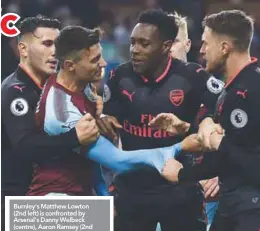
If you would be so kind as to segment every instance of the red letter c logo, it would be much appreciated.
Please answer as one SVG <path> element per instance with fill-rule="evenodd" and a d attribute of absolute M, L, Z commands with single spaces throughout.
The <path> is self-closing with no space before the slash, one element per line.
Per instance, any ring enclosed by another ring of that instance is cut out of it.
<path fill-rule="evenodd" d="M 20 34 L 20 32 L 15 25 L 15 24 L 20 18 L 20 16 L 14 13 L 7 13 L 1 17 L 1 28 L 2 34 L 8 37 L 14 37 Z M 8 24 L 12 23 L 13 25 L 11 26 Z"/>

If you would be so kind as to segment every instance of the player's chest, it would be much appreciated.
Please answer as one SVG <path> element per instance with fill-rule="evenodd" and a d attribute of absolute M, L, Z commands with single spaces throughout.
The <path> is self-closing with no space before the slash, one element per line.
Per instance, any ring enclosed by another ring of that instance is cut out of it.
<path fill-rule="evenodd" d="M 247 123 L 248 121 L 248 117 L 250 105 L 248 99 L 248 95 L 250 94 L 250 90 L 246 83 L 240 81 L 225 89 L 219 97 L 216 106 L 216 112 L 215 116 L 217 120 L 226 130 L 243 128 Z"/>
<path fill-rule="evenodd" d="M 124 107 L 124 110 L 129 112 L 136 113 L 154 113 L 156 114 L 162 112 L 176 112 L 181 111 L 190 100 L 192 90 L 191 86 L 187 80 L 177 75 L 166 81 L 158 83 L 149 84 L 149 83 L 146 84 L 137 82 L 128 79 L 127 84 L 124 83 L 127 81 L 119 81 L 119 91 L 121 103 Z"/>

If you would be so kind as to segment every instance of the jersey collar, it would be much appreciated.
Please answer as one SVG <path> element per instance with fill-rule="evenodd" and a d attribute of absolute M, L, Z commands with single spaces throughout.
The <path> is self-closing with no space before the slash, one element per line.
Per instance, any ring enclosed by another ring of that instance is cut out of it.
<path fill-rule="evenodd" d="M 21 64 L 19 64 L 18 70 L 21 76 L 26 78 L 30 80 L 31 83 L 37 86 L 37 89 L 38 87 L 41 91 L 42 90 L 44 83 L 44 82 L 40 85 L 35 81 L 35 77 L 30 73 L 27 71 L 25 67 Z"/>
<path fill-rule="evenodd" d="M 251 64 L 257 63 L 258 59 L 254 57 L 251 57 L 251 61 L 244 66 L 239 70 L 238 71 L 225 85 L 225 88 L 227 88 L 236 78 L 243 70 L 250 66 L 251 66 Z"/>
<path fill-rule="evenodd" d="M 169 57 L 167 65 L 163 73 L 153 81 L 157 83 L 158 83 L 166 77 L 171 67 L 172 63 L 172 59 L 173 58 Z M 149 82 L 149 80 L 146 76 L 142 75 L 141 76 L 141 77 L 144 82 L 145 83 Z"/>

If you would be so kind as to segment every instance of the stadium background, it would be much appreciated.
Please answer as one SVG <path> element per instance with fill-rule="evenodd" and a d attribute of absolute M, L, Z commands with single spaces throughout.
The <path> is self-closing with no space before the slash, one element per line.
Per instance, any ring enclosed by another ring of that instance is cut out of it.
<path fill-rule="evenodd" d="M 260 0 L 2 0 L 2 14 L 13 12 L 19 14 L 22 18 L 39 14 L 59 18 L 63 26 L 72 25 L 80 25 L 92 28 L 96 26 L 100 26 L 105 31 L 105 35 L 102 41 L 104 56 L 108 63 L 106 74 L 111 68 L 128 59 L 129 53 L 129 36 L 139 12 L 145 9 L 150 8 L 159 7 L 168 12 L 176 11 L 188 17 L 189 35 L 192 41 L 192 48 L 189 54 L 188 59 L 192 61 L 200 62 L 200 57 L 199 52 L 201 35 L 202 31 L 201 22 L 205 15 L 209 13 L 217 12 L 224 9 L 240 9 L 244 10 L 255 18 L 255 30 L 251 52 L 252 56 L 260 57 Z M 16 39 L 2 36 L 2 68 L 1 72 L 2 80 L 7 76 L 14 71 L 18 62 L 18 53 L 16 47 Z"/>

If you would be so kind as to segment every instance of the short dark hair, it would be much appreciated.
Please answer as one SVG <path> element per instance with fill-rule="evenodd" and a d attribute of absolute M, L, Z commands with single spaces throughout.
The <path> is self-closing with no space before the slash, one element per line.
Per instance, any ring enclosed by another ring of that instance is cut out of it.
<path fill-rule="evenodd" d="M 79 26 L 69 26 L 62 29 L 59 35 L 55 40 L 56 56 L 57 59 L 62 62 L 67 58 L 72 55 L 81 51 L 84 49 L 87 49 L 96 44 L 100 42 L 101 36 L 101 30 L 98 28 L 93 29 L 89 29 Z"/>
<path fill-rule="evenodd" d="M 137 23 L 145 23 L 154 25 L 158 28 L 163 40 L 173 40 L 176 38 L 178 31 L 178 27 L 176 24 L 175 20 L 171 17 L 165 12 L 160 9 L 150 9 L 142 12 L 141 13 L 138 18 Z"/>
<path fill-rule="evenodd" d="M 29 33 L 34 33 L 35 30 L 39 27 L 44 27 L 57 29 L 61 29 L 61 24 L 59 20 L 54 18 L 49 18 L 42 15 L 38 15 L 34 17 L 28 17 L 23 20 L 19 23 L 18 27 L 20 31 L 20 34 L 18 38 L 19 40 L 24 34 Z"/>
<path fill-rule="evenodd" d="M 226 35 L 233 39 L 234 43 L 235 49 L 242 51 L 248 50 L 251 43 L 254 30 L 254 23 L 253 19 L 244 12 L 240 10 L 229 10 L 225 11 L 222 11 L 205 17 L 203 22 L 203 26 L 209 27 L 214 32 L 220 35 Z"/>

